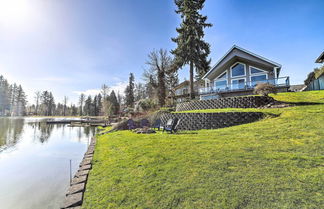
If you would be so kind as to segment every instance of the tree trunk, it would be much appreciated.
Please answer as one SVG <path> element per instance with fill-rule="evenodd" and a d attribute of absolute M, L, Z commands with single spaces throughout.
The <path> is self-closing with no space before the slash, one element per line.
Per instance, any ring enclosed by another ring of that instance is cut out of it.
<path fill-rule="evenodd" d="M 189 93 L 190 91 L 190 99 L 194 99 L 195 98 L 194 87 L 193 75 L 193 71 L 194 65 L 193 67 L 193 63 L 191 60 L 190 65 L 190 83 L 189 81 L 190 88 Z"/>

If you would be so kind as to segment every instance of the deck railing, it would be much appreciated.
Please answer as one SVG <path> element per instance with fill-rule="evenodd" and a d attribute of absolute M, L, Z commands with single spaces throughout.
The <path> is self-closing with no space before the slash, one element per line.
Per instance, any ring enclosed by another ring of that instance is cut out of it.
<path fill-rule="evenodd" d="M 249 90 L 253 89 L 258 83 L 267 83 L 275 85 L 273 86 L 282 87 L 289 86 L 290 84 L 289 77 L 278 77 L 280 78 L 263 80 L 258 81 L 244 82 L 236 84 L 226 85 L 214 87 L 214 86 L 206 88 L 200 88 L 199 90 L 199 94 L 222 93 L 220 92 L 231 92 L 236 91 Z"/>

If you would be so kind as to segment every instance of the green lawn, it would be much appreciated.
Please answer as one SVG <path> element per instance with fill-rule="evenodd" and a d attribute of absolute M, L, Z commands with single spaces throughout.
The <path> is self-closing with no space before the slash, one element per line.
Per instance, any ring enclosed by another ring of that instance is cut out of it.
<path fill-rule="evenodd" d="M 324 204 L 324 104 L 317 105 L 292 107 L 281 109 L 261 110 L 266 112 L 280 114 L 277 118 L 267 118 L 254 123 L 214 130 L 205 130 L 189 132 L 184 132 L 174 135 L 160 133 L 148 135 L 140 135 L 127 131 L 122 131 L 111 133 L 98 137 L 94 158 L 94 163 L 87 186 L 83 208 L 91 209 L 116 208 L 255 208 L 321 208 Z M 278 100 L 296 102 L 317 102 L 324 103 L 324 91 L 295 93 L 284 93 L 273 96 Z"/>

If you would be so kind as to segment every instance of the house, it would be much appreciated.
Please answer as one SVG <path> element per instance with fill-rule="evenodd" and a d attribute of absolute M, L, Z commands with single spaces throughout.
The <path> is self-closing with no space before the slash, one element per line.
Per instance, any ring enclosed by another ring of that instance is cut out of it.
<path fill-rule="evenodd" d="M 235 45 L 234 45 L 202 78 L 205 81 L 204 88 L 200 88 L 198 94 L 200 95 L 200 99 L 213 99 L 221 97 L 236 96 L 253 94 L 254 87 L 259 83 L 269 83 L 275 85 L 279 93 L 288 91 L 290 85 L 289 81 L 289 77 L 280 77 L 281 65 L 275 62 Z"/>
<path fill-rule="evenodd" d="M 320 56 L 316 59 L 315 63 L 324 63 L 324 51 L 323 51 Z"/>
<path fill-rule="evenodd" d="M 316 69 L 307 76 L 309 77 L 305 80 L 305 84 L 307 84 L 307 88 L 306 89 L 307 91 L 314 90 L 324 90 L 324 65 L 322 65 L 322 67 Z M 324 63 L 324 50 L 321 55 L 316 59 L 315 63 Z"/>
<path fill-rule="evenodd" d="M 190 97 L 189 93 L 190 87 L 190 82 L 187 80 L 184 81 L 176 86 L 174 89 L 174 98 L 176 101 L 178 103 L 186 101 Z M 195 95 L 196 97 L 200 95 L 198 95 L 199 89 L 204 88 L 204 81 L 202 80 L 198 81 L 195 81 L 194 84 L 194 89 Z"/>

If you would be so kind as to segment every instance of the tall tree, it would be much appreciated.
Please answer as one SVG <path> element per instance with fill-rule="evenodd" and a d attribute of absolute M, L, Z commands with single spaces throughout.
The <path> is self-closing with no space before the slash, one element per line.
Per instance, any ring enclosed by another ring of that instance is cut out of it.
<path fill-rule="evenodd" d="M 87 99 L 86 99 L 84 103 L 85 103 L 84 106 L 84 111 L 85 115 L 89 116 L 92 115 L 92 99 L 90 95 L 89 95 Z"/>
<path fill-rule="evenodd" d="M 36 91 L 35 94 L 35 98 L 34 96 L 35 100 L 35 115 L 38 115 L 39 104 L 41 92 L 40 91 Z"/>
<path fill-rule="evenodd" d="M 179 84 L 178 73 L 175 71 L 169 71 L 166 75 L 166 86 L 168 91 L 168 95 L 173 96 L 171 97 L 175 96 L 175 92 L 174 88 Z"/>
<path fill-rule="evenodd" d="M 101 115 L 102 105 L 103 105 L 102 102 L 102 97 L 100 93 L 97 95 L 97 110 L 96 115 L 98 115 L 96 116 Z"/>
<path fill-rule="evenodd" d="M 150 80 L 152 86 L 157 88 L 158 92 L 157 92 L 159 104 L 161 107 L 165 105 L 166 93 L 165 75 L 171 69 L 172 59 L 168 54 L 166 50 L 160 49 L 159 51 L 153 50 L 148 56 L 148 61 L 145 63 L 149 66 L 149 70 L 146 72 L 153 72 L 153 75 L 150 75 Z"/>
<path fill-rule="evenodd" d="M 66 114 L 66 110 L 67 106 L 68 98 L 67 96 L 64 96 L 63 103 L 63 116 L 67 115 Z"/>
<path fill-rule="evenodd" d="M 82 116 L 83 116 L 83 107 L 85 99 L 85 94 L 81 93 L 79 99 L 79 115 Z"/>
<path fill-rule="evenodd" d="M 103 84 L 101 88 L 101 92 L 103 99 L 106 99 L 109 95 L 109 87 L 105 84 Z"/>
<path fill-rule="evenodd" d="M 194 66 L 197 74 L 201 76 L 209 70 L 210 66 L 210 58 L 208 61 L 208 56 L 210 52 L 210 45 L 203 40 L 204 36 L 204 28 L 213 26 L 207 22 L 206 24 L 207 16 L 203 16 L 200 12 L 203 8 L 205 0 L 174 0 L 177 7 L 176 13 L 181 15 L 182 22 L 178 28 L 175 28 L 179 35 L 171 40 L 177 44 L 177 48 L 171 51 L 172 54 L 175 55 L 174 70 L 176 70 L 183 67 L 184 65 L 189 64 L 190 68 L 190 96 L 193 100 L 194 96 Z"/>
<path fill-rule="evenodd" d="M 50 116 L 53 115 L 54 109 L 55 109 L 55 105 L 54 98 L 51 92 L 47 91 L 43 91 L 41 94 L 40 98 L 41 104 L 42 114 L 46 116 Z"/>
<path fill-rule="evenodd" d="M 112 114 L 116 115 L 118 113 L 119 109 L 119 105 L 116 94 L 115 93 L 113 89 L 109 97 L 109 99 L 112 105 Z"/>
<path fill-rule="evenodd" d="M 130 73 L 129 79 L 129 83 L 125 90 L 125 94 L 126 104 L 128 107 L 134 107 L 134 81 L 135 79 L 133 73 Z"/>

